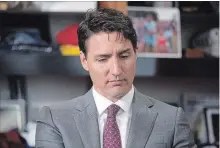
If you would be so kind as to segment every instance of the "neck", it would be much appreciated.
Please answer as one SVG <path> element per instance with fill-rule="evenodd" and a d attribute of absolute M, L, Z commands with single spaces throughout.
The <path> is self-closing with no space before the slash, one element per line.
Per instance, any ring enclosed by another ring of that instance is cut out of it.
<path fill-rule="evenodd" d="M 115 103 L 116 102 L 122 98 L 106 98 Z"/>
<path fill-rule="evenodd" d="M 115 96 L 111 96 L 105 93 L 104 93 L 98 89 L 98 88 L 94 86 L 94 88 L 96 91 L 107 99 L 115 103 L 116 102 L 121 99 L 121 98 L 125 96 L 125 94 L 119 94 Z"/>

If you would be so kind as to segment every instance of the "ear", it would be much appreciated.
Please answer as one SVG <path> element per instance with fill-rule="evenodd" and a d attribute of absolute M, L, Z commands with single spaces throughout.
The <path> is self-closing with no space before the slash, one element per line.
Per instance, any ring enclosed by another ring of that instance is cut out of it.
<path fill-rule="evenodd" d="M 81 63 L 83 67 L 87 72 L 88 70 L 88 65 L 87 60 L 85 55 L 81 50 L 80 52 L 80 57 Z"/>

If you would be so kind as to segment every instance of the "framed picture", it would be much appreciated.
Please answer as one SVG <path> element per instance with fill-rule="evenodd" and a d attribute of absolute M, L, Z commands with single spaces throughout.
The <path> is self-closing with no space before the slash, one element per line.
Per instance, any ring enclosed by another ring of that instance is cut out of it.
<path fill-rule="evenodd" d="M 182 56 L 181 38 L 180 19 L 180 14 L 178 9 L 176 8 L 142 7 L 128 7 L 128 15 L 132 20 L 135 29 L 137 34 L 138 42 L 138 46 L 137 55 L 140 57 L 146 57 L 167 58 L 181 58 Z"/>
<path fill-rule="evenodd" d="M 22 99 L 14 100 L 4 99 L 0 99 L 0 132 L 3 132 L 16 128 L 20 131 L 24 131 L 25 129 L 25 124 L 26 120 L 25 113 L 25 101 Z"/>
<path fill-rule="evenodd" d="M 186 116 L 192 130 L 196 137 L 195 138 L 198 143 L 196 144 L 201 145 L 208 147 L 208 144 L 211 148 L 211 145 L 215 146 L 216 142 L 215 140 L 219 138 L 219 134 L 215 133 L 218 132 L 219 125 L 218 120 L 219 116 L 216 111 L 219 107 L 219 94 L 217 93 L 200 93 L 187 92 L 183 93 L 180 99 L 180 105 L 184 110 Z"/>
<path fill-rule="evenodd" d="M 205 110 L 206 122 L 207 126 L 207 130 L 209 142 L 210 143 L 212 144 L 217 143 L 219 144 L 219 109 L 217 108 L 206 108 Z"/>
<path fill-rule="evenodd" d="M 187 117 L 192 117 L 192 119 L 196 119 L 192 116 L 195 115 L 199 112 L 202 113 L 204 108 L 217 107 L 218 109 L 219 105 L 219 95 L 214 93 L 196 93 L 186 92 L 182 94 L 180 100 L 180 104 L 183 108 Z"/>

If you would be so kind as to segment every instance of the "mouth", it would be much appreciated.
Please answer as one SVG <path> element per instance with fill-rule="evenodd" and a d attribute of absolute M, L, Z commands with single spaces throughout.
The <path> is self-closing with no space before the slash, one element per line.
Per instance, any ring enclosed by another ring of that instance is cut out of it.
<path fill-rule="evenodd" d="M 109 81 L 110 84 L 114 86 L 120 86 L 124 84 L 122 83 L 126 80 L 124 79 L 120 79 L 122 80 L 117 80 Z"/>
<path fill-rule="evenodd" d="M 108 82 L 118 82 L 125 81 L 125 79 L 122 79 L 118 80 L 111 80 Z"/>

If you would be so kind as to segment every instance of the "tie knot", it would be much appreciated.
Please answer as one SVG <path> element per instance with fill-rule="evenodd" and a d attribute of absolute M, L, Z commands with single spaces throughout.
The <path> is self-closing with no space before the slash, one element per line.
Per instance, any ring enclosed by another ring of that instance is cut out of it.
<path fill-rule="evenodd" d="M 108 117 L 112 117 L 115 118 L 117 113 L 120 109 L 121 108 L 117 105 L 114 104 L 110 105 L 107 109 L 108 113 Z"/>

